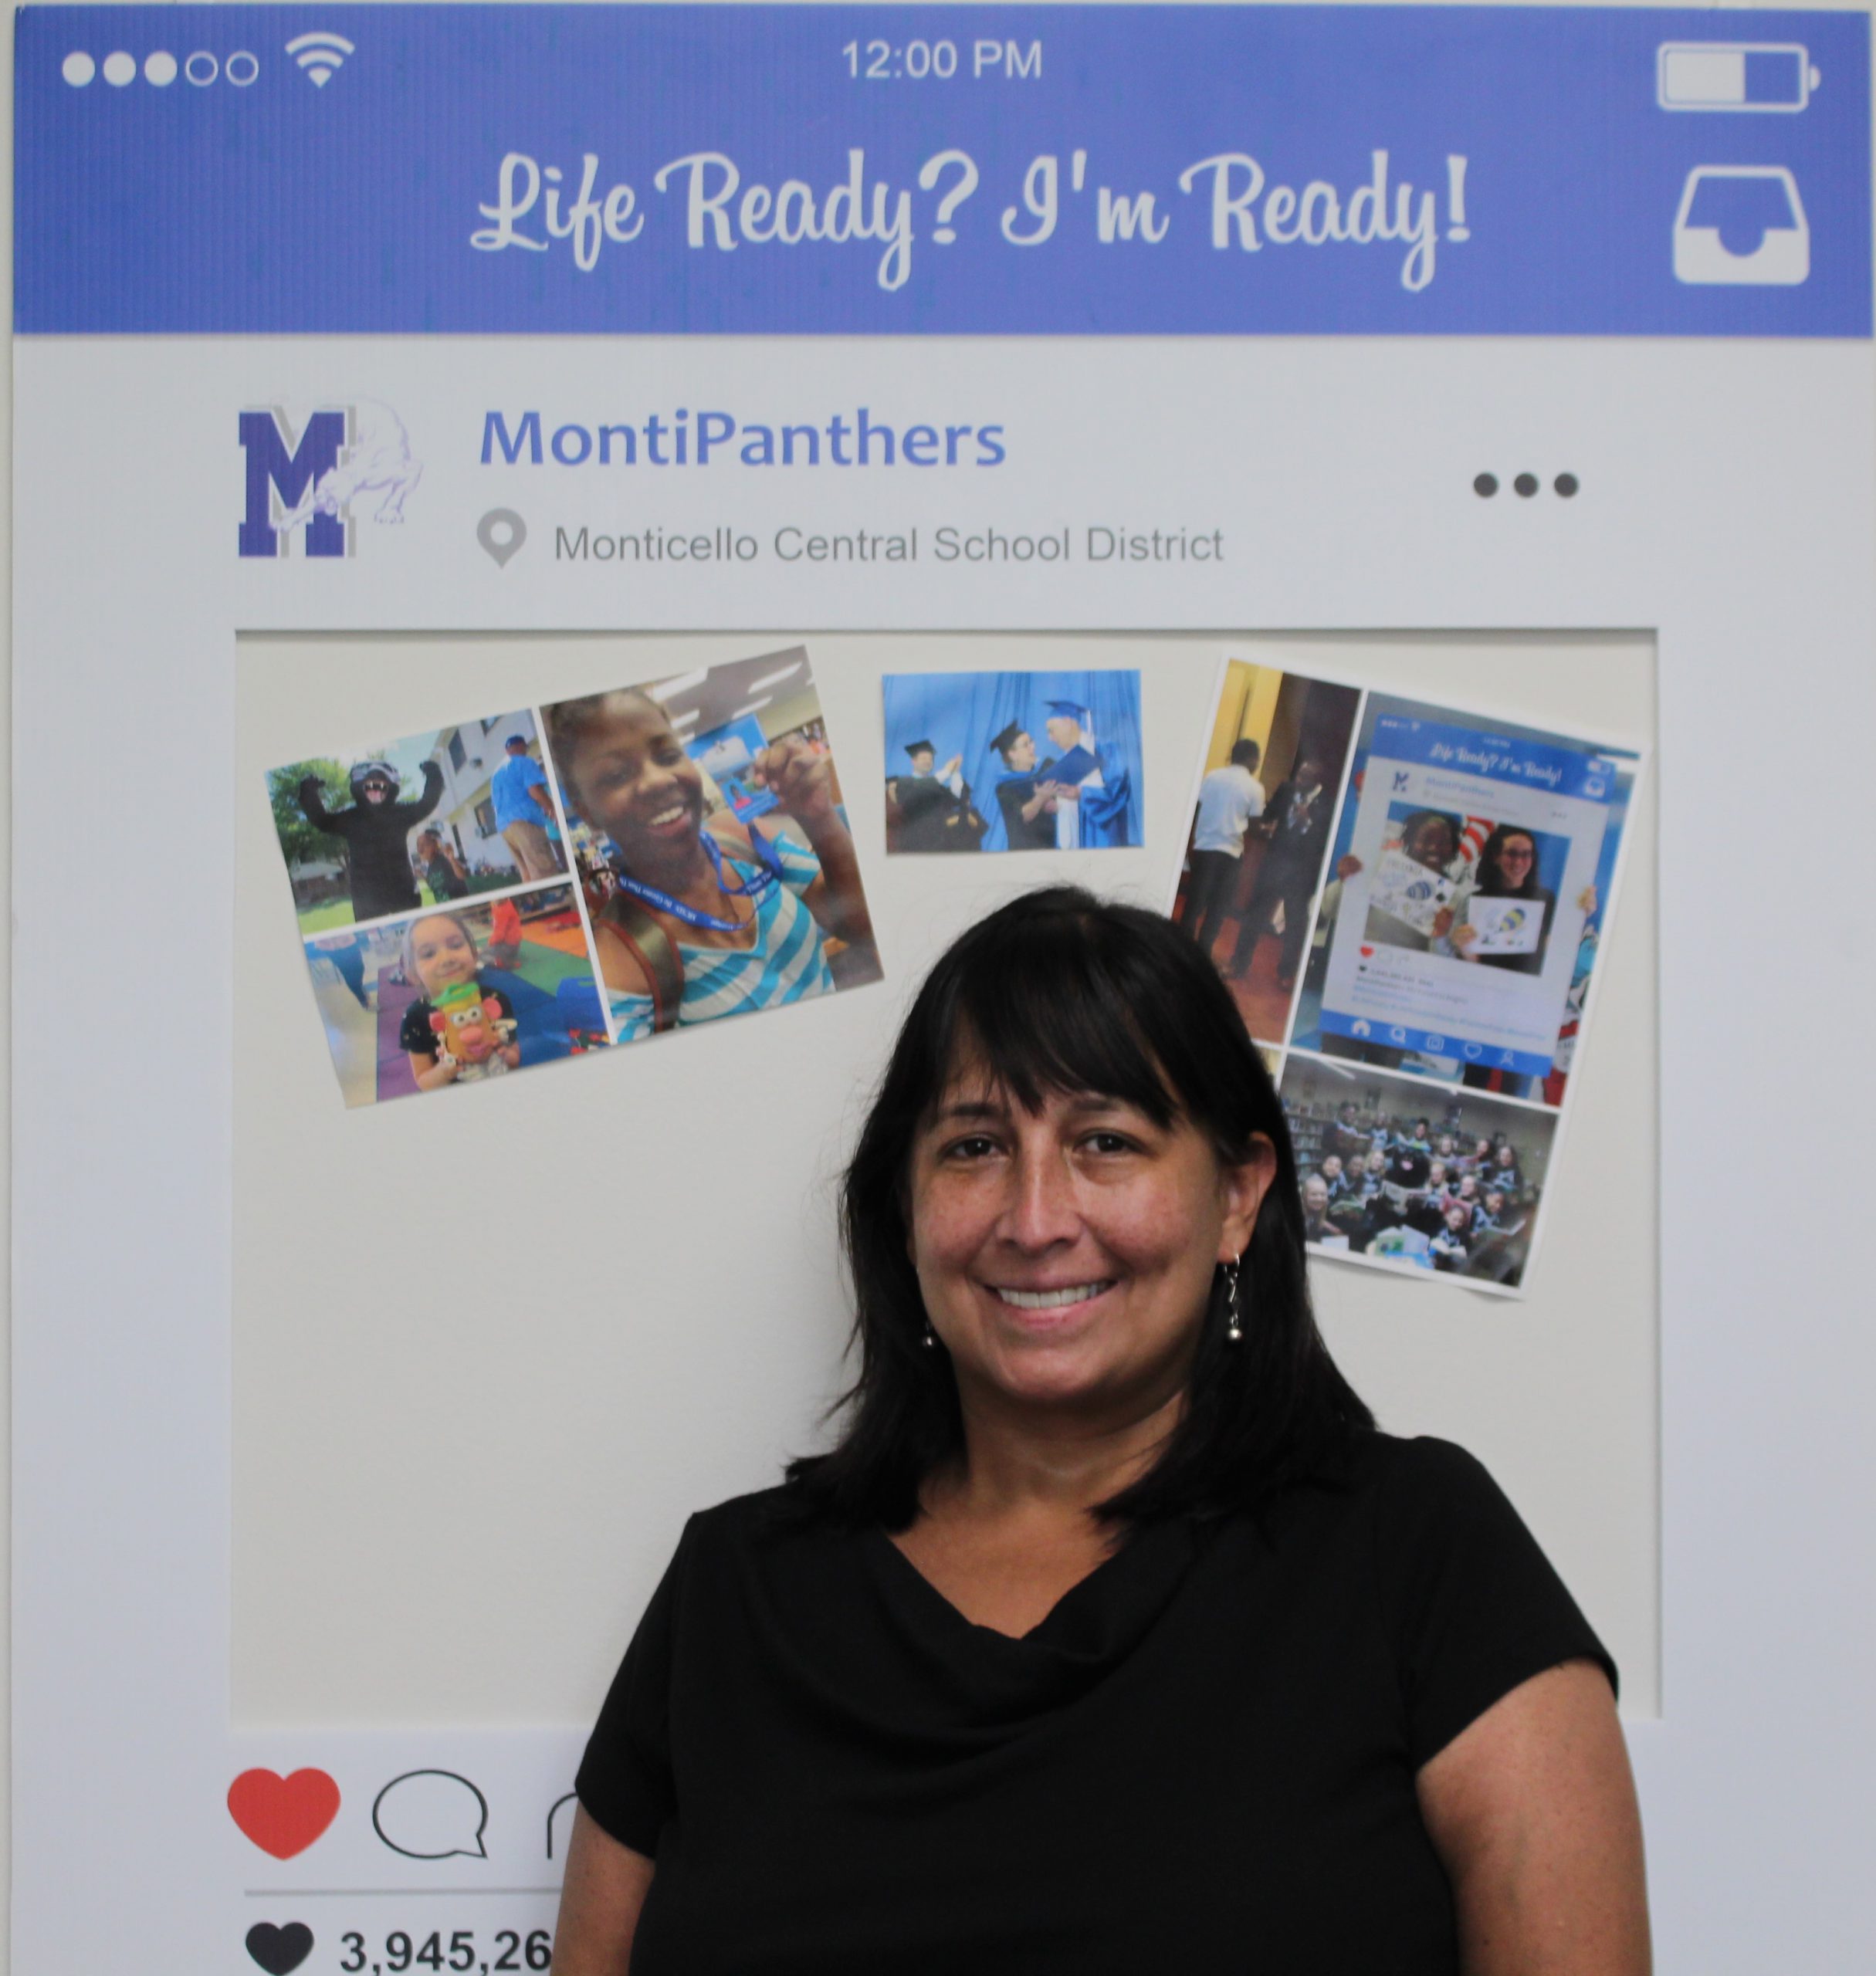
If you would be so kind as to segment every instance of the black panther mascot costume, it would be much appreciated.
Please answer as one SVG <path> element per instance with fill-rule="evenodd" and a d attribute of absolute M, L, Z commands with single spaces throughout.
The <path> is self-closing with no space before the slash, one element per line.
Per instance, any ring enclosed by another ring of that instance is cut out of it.
<path fill-rule="evenodd" d="M 397 800 L 401 781 L 397 770 L 384 761 L 361 762 L 350 768 L 349 780 L 355 807 L 334 813 L 325 809 L 318 779 L 308 776 L 299 785 L 298 795 L 304 816 L 315 828 L 345 840 L 347 848 L 350 892 L 355 919 L 360 921 L 418 909 L 422 904 L 408 851 L 408 832 L 435 810 L 443 790 L 443 775 L 435 760 L 423 763 L 424 792 L 417 801 L 404 804 Z"/>

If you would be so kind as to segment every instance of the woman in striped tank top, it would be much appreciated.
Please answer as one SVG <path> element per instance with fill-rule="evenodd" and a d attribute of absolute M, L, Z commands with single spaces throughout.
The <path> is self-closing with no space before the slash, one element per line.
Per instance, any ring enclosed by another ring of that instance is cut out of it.
<path fill-rule="evenodd" d="M 757 838 L 725 810 L 707 817 L 704 778 L 658 704 L 642 692 L 628 689 L 562 703 L 548 710 L 548 740 L 564 793 L 584 821 L 615 845 L 620 898 L 594 920 L 595 940 L 610 1012 L 618 1040 L 831 993 L 835 986 L 823 949 L 826 936 L 870 946 L 872 933 L 852 837 L 835 807 L 831 759 L 791 738 L 773 743 L 757 757 L 756 769 L 809 842 Z"/>

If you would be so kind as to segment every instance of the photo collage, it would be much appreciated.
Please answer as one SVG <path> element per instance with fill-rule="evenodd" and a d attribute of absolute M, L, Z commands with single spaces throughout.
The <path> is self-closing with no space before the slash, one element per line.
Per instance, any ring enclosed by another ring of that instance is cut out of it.
<path fill-rule="evenodd" d="M 781 1006 L 879 978 L 863 885 L 807 653 L 798 648 L 290 763 L 268 772 L 266 786 L 316 1002 L 346 1104 L 355 1106 L 469 1084 L 714 1018 Z"/>
<path fill-rule="evenodd" d="M 1525 1279 L 1620 864 L 1641 757 L 1633 750 L 1232 657 L 1213 697 L 1170 913 L 1215 965 L 1277 1081 L 1295 1138 L 1309 1237 L 1319 1254 L 1516 1292 Z M 469 1083 L 730 1015 L 781 1007 L 882 978 L 862 874 L 807 649 L 797 646 L 288 764 L 268 773 L 267 788 L 314 994 L 346 1103 L 355 1105 Z M 884 855 L 1099 851 L 1145 843 L 1140 672 L 1121 669 L 887 673 L 882 681 Z"/>
<path fill-rule="evenodd" d="M 1317 1252 L 1373 1265 L 1455 1274 L 1481 1289 L 1516 1292 L 1528 1269 L 1600 946 L 1614 897 L 1641 757 L 1635 751 L 1233 659 L 1224 665 L 1171 912 L 1218 967 L 1275 1074 L 1293 1137 L 1309 1241 Z"/>

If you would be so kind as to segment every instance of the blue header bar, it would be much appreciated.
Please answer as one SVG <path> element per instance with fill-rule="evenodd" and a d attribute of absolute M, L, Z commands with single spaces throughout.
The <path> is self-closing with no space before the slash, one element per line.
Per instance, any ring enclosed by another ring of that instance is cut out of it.
<path fill-rule="evenodd" d="M 1542 790 L 1557 795 L 1608 804 L 1616 800 L 1620 764 L 1609 755 L 1410 718 L 1382 715 L 1377 719 L 1370 749 L 1370 757 L 1417 764 Z"/>
<path fill-rule="evenodd" d="M 1451 7 L 686 7 L 499 5 L 29 7 L 17 17 L 15 321 L 20 332 L 1539 334 L 1867 337 L 1871 332 L 1868 21 L 1863 13 Z"/>

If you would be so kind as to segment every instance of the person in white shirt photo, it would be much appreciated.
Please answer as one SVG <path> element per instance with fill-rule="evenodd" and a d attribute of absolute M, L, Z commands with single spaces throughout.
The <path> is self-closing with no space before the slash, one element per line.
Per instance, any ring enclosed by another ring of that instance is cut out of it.
<path fill-rule="evenodd" d="M 1203 777 L 1197 800 L 1190 855 L 1190 877 L 1185 908 L 1186 922 L 1200 951 L 1208 956 L 1223 923 L 1238 875 L 1247 827 L 1263 814 L 1266 793 L 1255 773 L 1261 759 L 1259 744 L 1248 738 L 1234 743 L 1228 761 Z"/>

